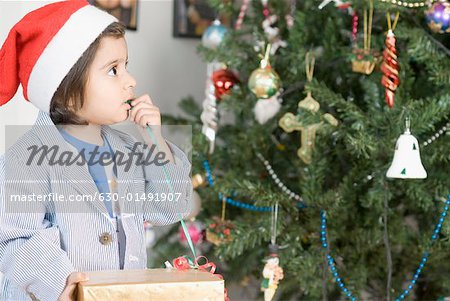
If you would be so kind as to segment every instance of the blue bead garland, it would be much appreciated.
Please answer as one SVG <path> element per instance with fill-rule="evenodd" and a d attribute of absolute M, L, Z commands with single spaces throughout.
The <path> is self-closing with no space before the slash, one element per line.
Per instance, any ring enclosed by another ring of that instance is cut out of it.
<path fill-rule="evenodd" d="M 337 268 L 332 257 L 329 253 L 328 247 L 326 225 L 326 212 L 322 209 L 320 213 L 321 217 L 321 238 L 322 246 L 325 250 L 327 258 L 328 265 L 334 278 L 342 292 L 352 301 L 356 301 L 356 297 L 345 286 L 337 271 Z M 416 270 L 407 289 L 406 289 L 394 300 L 397 301 L 404 300 L 406 296 L 410 293 L 417 281 L 427 261 L 429 254 L 427 250 L 423 255 L 419 266 Z M 436 240 L 439 234 L 448 211 L 450 204 L 450 196 L 449 194 L 440 218 L 434 230 L 431 239 L 431 244 Z"/>
<path fill-rule="evenodd" d="M 234 206 L 244 209 L 255 211 L 267 212 L 272 211 L 272 207 L 264 207 L 256 206 L 238 201 L 236 201 L 231 198 L 227 197 L 226 202 L 231 205 Z M 210 186 L 213 187 L 214 185 L 214 181 L 212 175 L 210 166 L 208 161 L 204 159 L 203 163 L 206 174 L 207 180 Z M 298 202 L 296 205 L 297 208 L 302 209 L 307 208 L 307 206 L 302 202 Z M 223 195 L 219 193 L 219 200 L 223 202 Z"/>
<path fill-rule="evenodd" d="M 225 200 L 227 203 L 233 206 L 248 210 L 255 211 L 264 212 L 268 212 L 272 211 L 272 207 L 266 206 L 262 207 L 244 203 L 239 201 L 234 200 L 230 197 L 226 197 Z M 214 182 L 211 171 L 209 163 L 207 160 L 203 160 L 205 161 L 203 162 L 206 173 L 207 180 L 210 186 L 212 187 L 214 186 Z M 223 194 L 219 193 L 218 197 L 219 201 L 223 201 Z"/>
<path fill-rule="evenodd" d="M 350 300 L 355 301 L 356 301 L 356 298 L 349 289 L 345 287 L 345 285 L 342 280 L 339 276 L 335 262 L 331 255 L 330 255 L 328 251 L 328 247 L 326 231 L 326 212 L 322 209 L 320 213 L 321 217 L 321 237 L 322 247 L 325 249 L 327 258 L 328 265 L 336 282 L 338 283 L 339 287 L 342 291 Z"/>
<path fill-rule="evenodd" d="M 214 182 L 212 177 L 211 172 L 210 166 L 207 160 L 204 160 L 203 164 L 206 171 L 206 174 L 208 182 L 210 186 L 214 186 Z"/>
<path fill-rule="evenodd" d="M 322 247 L 324 248 L 327 255 L 327 259 L 328 265 L 336 282 L 343 293 L 352 301 L 356 301 L 357 299 L 349 289 L 345 285 L 341 278 L 340 278 L 333 258 L 329 255 L 326 228 L 326 212 L 321 209 L 321 237 Z M 394 300 L 397 301 L 403 300 L 410 293 L 417 281 L 427 261 L 429 254 L 427 250 L 423 255 L 420 263 L 407 289 L 406 289 Z M 264 207 L 256 206 L 233 200 L 232 198 L 226 196 L 225 201 L 229 204 L 241 208 L 254 211 L 267 212 L 272 211 L 272 207 Z M 450 195 L 449 195 L 440 218 L 434 230 L 431 240 L 431 244 L 437 239 L 450 206 Z M 204 160 L 204 165 L 208 182 L 213 188 L 214 182 L 208 160 Z M 307 207 L 303 203 L 299 202 L 296 207 L 302 209 Z M 223 202 L 223 195 L 219 192 L 219 200 Z"/>

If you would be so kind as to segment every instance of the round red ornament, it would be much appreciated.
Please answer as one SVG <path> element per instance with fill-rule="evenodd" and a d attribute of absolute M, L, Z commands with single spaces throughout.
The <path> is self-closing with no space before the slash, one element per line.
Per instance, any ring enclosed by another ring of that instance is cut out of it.
<path fill-rule="evenodd" d="M 215 94 L 216 98 L 220 101 L 223 95 L 226 95 L 230 93 L 232 88 L 235 84 L 239 82 L 239 80 L 235 74 L 231 71 L 228 69 L 221 69 L 214 72 L 213 72 L 212 76 L 212 80 L 214 84 L 215 90 Z"/>

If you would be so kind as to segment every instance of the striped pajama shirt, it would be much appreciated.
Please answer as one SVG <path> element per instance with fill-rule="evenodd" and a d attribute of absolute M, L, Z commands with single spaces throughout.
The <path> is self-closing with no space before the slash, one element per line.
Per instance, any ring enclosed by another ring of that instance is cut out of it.
<path fill-rule="evenodd" d="M 71 150 L 63 139 L 47 113 L 41 111 L 34 126 L 15 143 L 0 159 L 0 272 L 4 273 L 4 279 L 0 291 L 0 300 L 23 301 L 37 300 L 44 301 L 56 301 L 64 288 L 67 276 L 75 271 L 119 270 L 119 260 L 116 223 L 111 219 L 103 202 L 98 199 L 98 190 L 89 173 L 86 165 L 81 166 L 74 164 L 69 166 L 51 165 L 45 161 L 40 164 L 35 160 L 27 163 L 30 154 L 28 148 L 32 146 L 59 146 L 59 153 Z M 127 171 L 125 166 L 117 165 L 117 193 L 126 240 L 124 269 L 146 269 L 147 258 L 144 238 L 144 220 L 154 225 L 167 225 L 179 221 L 180 216 L 185 217 L 192 211 L 192 188 L 190 174 L 191 165 L 185 154 L 174 145 L 168 142 L 177 164 L 167 163 L 164 168 L 153 164 L 144 166 L 133 163 Z M 137 140 L 129 135 L 106 126 L 102 126 L 102 132 L 107 138 L 113 150 L 128 154 Z M 177 195 L 172 201 L 144 200 L 143 196 L 156 196 L 162 193 Z M 80 196 L 97 196 L 93 201 L 61 201 L 57 196 L 65 198 Z M 17 194 L 23 198 L 27 196 L 47 196 L 47 199 L 36 201 L 17 201 Z M 172 181 L 172 185 L 168 185 L 166 181 L 167 175 Z"/>

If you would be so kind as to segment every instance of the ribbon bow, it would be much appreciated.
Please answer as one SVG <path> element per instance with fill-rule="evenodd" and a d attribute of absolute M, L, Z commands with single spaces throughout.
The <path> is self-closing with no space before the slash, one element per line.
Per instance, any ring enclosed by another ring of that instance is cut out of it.
<path fill-rule="evenodd" d="M 185 255 L 178 257 L 173 260 L 173 265 L 177 270 L 181 270 L 196 269 L 200 270 L 214 274 L 216 270 L 216 266 L 213 262 L 209 262 L 209 260 L 204 256 L 196 256 L 195 249 L 193 245 L 192 240 L 189 233 L 187 228 L 182 218 L 180 221 L 189 246 L 195 259 L 193 260 L 189 257 Z M 229 301 L 229 299 L 226 288 L 224 288 L 224 301 Z M 219 274 L 215 274 L 219 279 L 223 279 L 223 276 Z M 198 264 L 201 259 L 204 259 L 206 262 L 202 264 Z"/>
<path fill-rule="evenodd" d="M 173 261 L 173 265 L 176 269 L 181 270 L 194 269 L 198 269 L 204 271 L 209 272 L 214 275 L 216 269 L 216 265 L 212 262 L 209 262 L 207 258 L 204 256 L 200 256 L 196 257 L 194 261 L 190 258 L 186 256 L 182 256 L 175 258 Z M 206 263 L 199 265 L 199 260 L 204 258 L 206 261 Z M 208 271 L 209 267 L 211 269 Z"/>

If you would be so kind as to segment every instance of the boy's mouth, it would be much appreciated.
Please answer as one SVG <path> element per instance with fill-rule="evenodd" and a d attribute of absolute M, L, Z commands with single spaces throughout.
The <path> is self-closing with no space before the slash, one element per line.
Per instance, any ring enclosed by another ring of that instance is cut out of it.
<path fill-rule="evenodd" d="M 131 103 L 133 99 L 130 99 L 124 102 L 125 103 L 129 105 L 130 105 L 130 109 L 128 111 L 127 109 L 128 117 L 127 118 L 131 117 L 130 116 L 130 111 L 133 107 L 131 104 Z"/>
<path fill-rule="evenodd" d="M 125 103 L 127 104 L 130 105 L 130 109 L 128 111 L 132 109 L 133 107 L 131 103 L 133 100 L 134 99 L 130 99 L 124 102 Z"/>

